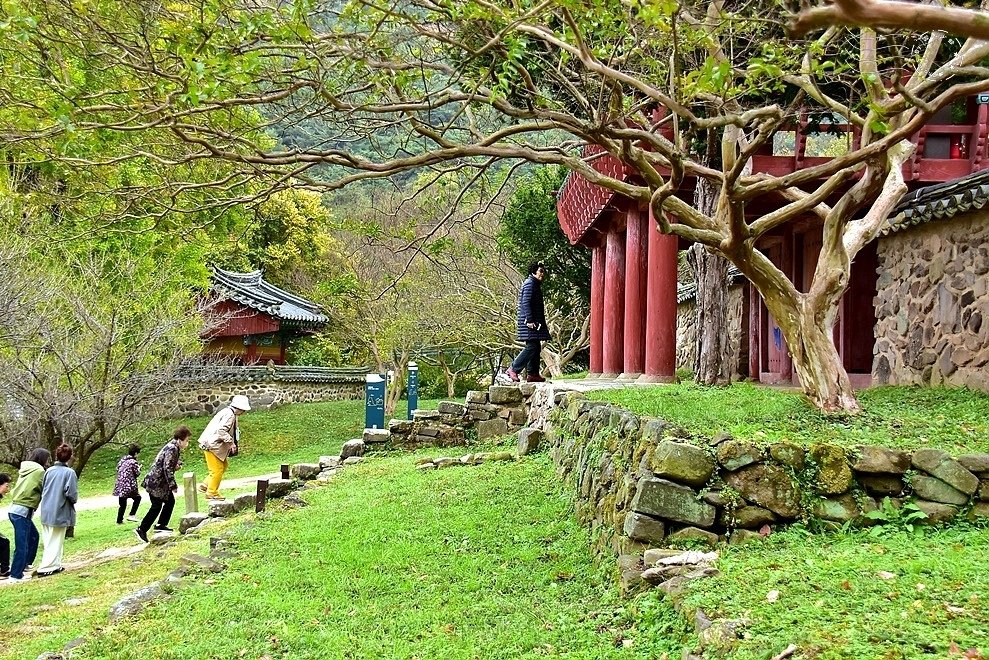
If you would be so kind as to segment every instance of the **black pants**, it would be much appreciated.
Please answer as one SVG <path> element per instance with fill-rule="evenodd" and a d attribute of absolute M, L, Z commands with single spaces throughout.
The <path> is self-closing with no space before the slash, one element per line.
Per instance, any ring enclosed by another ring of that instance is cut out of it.
<path fill-rule="evenodd" d="M 0 535 L 0 573 L 7 573 L 10 569 L 10 543 L 8 539 L 2 535 Z"/>
<path fill-rule="evenodd" d="M 122 524 L 127 505 L 128 500 L 133 500 L 133 504 L 130 512 L 130 516 L 135 516 L 142 499 L 139 493 L 137 491 L 124 496 L 118 497 L 118 502 L 119 504 L 117 518 L 117 523 Z"/>
<path fill-rule="evenodd" d="M 524 348 L 512 364 L 512 370 L 517 373 L 521 372 L 523 368 L 526 369 L 527 375 L 534 376 L 539 374 L 539 368 L 541 345 L 541 340 L 532 340 L 526 342 Z"/>
<path fill-rule="evenodd" d="M 149 531 L 157 516 L 158 519 L 158 527 L 167 527 L 175 504 L 175 498 L 173 493 L 169 493 L 167 497 L 162 499 L 149 494 L 151 501 L 150 509 L 141 522 L 139 528 L 145 532 Z"/>

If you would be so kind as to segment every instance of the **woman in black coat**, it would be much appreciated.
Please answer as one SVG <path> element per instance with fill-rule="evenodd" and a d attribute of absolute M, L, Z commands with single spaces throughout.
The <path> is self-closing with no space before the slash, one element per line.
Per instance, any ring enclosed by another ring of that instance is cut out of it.
<path fill-rule="evenodd" d="M 522 286 L 519 301 L 517 323 L 519 340 L 526 344 L 507 372 L 509 378 L 517 383 L 520 379 L 519 372 L 526 369 L 528 382 L 541 382 L 545 380 L 539 373 L 541 342 L 551 340 L 547 326 L 541 284 L 545 276 L 544 266 L 539 262 L 529 266 L 529 275 Z"/>

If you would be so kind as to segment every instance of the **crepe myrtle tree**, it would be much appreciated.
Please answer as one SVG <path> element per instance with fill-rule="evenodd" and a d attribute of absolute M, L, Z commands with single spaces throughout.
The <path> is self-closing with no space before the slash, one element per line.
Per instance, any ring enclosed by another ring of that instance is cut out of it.
<path fill-rule="evenodd" d="M 939 108 L 989 87 L 989 70 L 979 65 L 989 53 L 989 42 L 945 38 L 941 32 L 878 32 L 874 29 L 833 27 L 805 37 L 788 37 L 788 9 L 773 0 L 719 1 L 521 0 L 504 4 L 480 0 L 292 0 L 268 3 L 216 0 L 155 4 L 102 0 L 81 4 L 67 0 L 10 0 L 0 10 L 0 93 L 15 113 L 0 111 L 0 139 L 39 143 L 67 133 L 169 131 L 184 148 L 170 148 L 166 162 L 222 161 L 226 167 L 274 182 L 325 191 L 418 168 L 479 171 L 502 159 L 560 165 L 633 201 L 650 204 L 661 231 L 698 243 L 731 261 L 754 285 L 783 332 L 801 383 L 810 399 L 823 410 L 855 412 L 859 407 L 830 335 L 856 254 L 887 225 L 889 213 L 905 190 L 900 168 L 912 151 L 910 139 Z M 752 171 L 751 157 L 802 115 L 853 126 L 858 138 L 843 156 L 781 176 Z M 823 245 L 810 287 L 802 293 L 759 247 L 759 239 L 799 218 L 817 217 Z M 322 122 L 319 140 L 274 147 L 265 132 L 303 120 Z M 703 212 L 677 194 L 690 178 L 708 181 L 717 195 L 711 211 Z M 634 176 L 613 179 L 594 168 L 593 151 L 617 157 Z M 154 140 L 132 150 L 134 159 L 156 158 Z M 700 146 L 713 139 L 720 149 L 713 161 Z M 71 160 L 71 149 L 48 155 Z"/>

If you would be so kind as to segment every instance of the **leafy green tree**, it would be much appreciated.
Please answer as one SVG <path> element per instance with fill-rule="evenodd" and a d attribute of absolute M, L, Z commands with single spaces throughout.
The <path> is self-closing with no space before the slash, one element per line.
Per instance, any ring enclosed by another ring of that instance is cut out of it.
<path fill-rule="evenodd" d="M 499 247 L 520 273 L 525 273 L 530 263 L 543 262 L 549 274 L 543 289 L 545 297 L 554 307 L 566 313 L 576 310 L 588 311 L 590 302 L 590 251 L 570 244 L 560 227 L 556 209 L 557 194 L 568 172 L 558 165 L 536 168 L 519 182 L 503 213 L 497 238 Z"/>
<path fill-rule="evenodd" d="M 830 336 L 855 255 L 887 226 L 889 213 L 905 189 L 901 171 L 912 150 L 910 139 L 933 114 L 956 99 L 989 89 L 989 76 L 981 66 L 989 45 L 974 39 L 963 43 L 929 31 L 879 33 L 870 28 L 830 28 L 818 35 L 788 39 L 785 29 L 789 17 L 775 1 L 624 2 L 620 0 L 504 3 L 401 0 L 384 6 L 369 0 L 302 0 L 272 5 L 246 5 L 228 0 L 206 0 L 150 6 L 113 0 L 9 0 L 0 8 L 1 134 L 32 145 L 50 161 L 73 162 L 73 153 L 48 149 L 51 140 L 121 134 L 112 162 L 221 163 L 210 187 L 225 199 L 246 199 L 235 189 L 254 179 L 267 188 L 297 184 L 328 190 L 422 168 L 464 173 L 481 171 L 500 160 L 560 165 L 637 203 L 649 203 L 661 230 L 706 246 L 732 262 L 753 283 L 782 329 L 804 391 L 824 410 L 858 411 L 858 404 Z M 752 158 L 782 129 L 806 114 L 839 116 L 859 134 L 856 148 L 837 158 L 780 177 L 751 171 Z M 819 224 L 823 245 L 813 282 L 804 293 L 759 248 L 760 240 L 788 223 L 810 216 Z M 406 136 L 399 149 L 378 156 L 352 148 L 345 139 L 293 148 L 274 146 L 266 132 L 273 124 L 319 119 L 330 134 L 370 136 L 383 128 Z M 709 212 L 701 211 L 678 195 L 686 178 L 708 180 L 717 196 Z M 693 145 L 710 131 L 717 133 L 721 156 L 711 166 Z M 313 175 L 316 166 L 341 167 L 345 174 L 330 181 Z M 621 161 L 620 173 L 596 166 L 601 153 Z M 754 201 L 774 200 L 753 217 Z"/>

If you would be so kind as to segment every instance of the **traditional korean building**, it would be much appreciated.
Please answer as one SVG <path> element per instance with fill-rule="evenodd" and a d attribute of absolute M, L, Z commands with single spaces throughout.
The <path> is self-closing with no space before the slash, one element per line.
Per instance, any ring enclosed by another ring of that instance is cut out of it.
<path fill-rule="evenodd" d="M 204 354 L 225 358 L 244 365 L 272 362 L 276 364 L 285 364 L 287 346 L 293 339 L 318 332 L 329 320 L 316 303 L 288 292 L 264 280 L 261 270 L 247 273 L 238 273 L 214 268 L 211 278 L 209 294 L 216 302 L 215 309 L 221 319 L 218 327 L 209 329 L 204 336 Z"/>
<path fill-rule="evenodd" d="M 675 236 L 660 235 L 649 209 L 571 173 L 561 189 L 557 206 L 560 225 L 571 242 L 592 250 L 590 374 L 651 381 L 671 381 L 677 364 L 677 251 L 689 246 Z M 985 249 L 960 236 L 937 245 L 950 257 L 953 281 L 945 284 L 932 278 L 910 285 L 915 289 L 932 287 L 943 296 L 923 309 L 892 308 L 882 297 L 892 286 L 888 273 L 901 270 L 885 247 L 893 237 L 876 240 L 860 252 L 852 266 L 850 286 L 841 304 L 833 338 L 854 386 L 888 382 L 975 382 L 976 376 L 961 377 L 958 364 L 943 356 L 946 345 L 961 349 L 967 365 L 977 363 L 989 343 L 981 339 L 946 339 L 939 334 L 946 328 L 979 322 L 987 314 L 978 305 L 989 305 L 975 275 L 975 303 L 958 287 L 964 284 L 956 269 L 971 267 L 978 273 Z M 987 105 L 978 105 L 972 98 L 964 123 L 952 123 L 949 111 L 938 115 L 915 136 L 916 152 L 903 168 L 905 179 L 913 192 L 926 187 L 927 210 L 919 216 L 904 205 L 922 203 L 907 197 L 895 214 L 893 230 L 911 231 L 902 218 L 946 216 L 945 207 L 957 208 L 974 236 L 985 239 L 988 233 L 976 229 L 988 220 L 976 202 L 961 205 L 959 194 L 976 200 L 984 182 L 978 173 L 989 168 Z M 737 314 L 742 375 L 767 383 L 789 383 L 796 378 L 782 333 L 753 287 L 746 283 L 741 308 Z M 811 216 L 785 225 L 761 240 L 760 247 L 800 290 L 807 291 L 821 248 L 820 221 Z M 793 128 L 789 149 L 772 144 L 753 158 L 753 171 L 782 175 L 828 160 L 808 154 L 805 122 Z M 935 257 L 931 239 L 909 256 L 914 259 L 900 279 L 915 279 L 928 270 L 925 260 Z M 611 156 L 600 156 L 590 162 L 599 172 L 630 181 L 636 173 Z M 898 340 L 891 339 L 887 312 L 895 315 L 893 334 L 915 327 L 927 328 L 918 339 L 915 329 L 908 358 Z M 944 310 L 945 325 L 935 328 L 910 315 L 931 313 L 934 306 Z M 765 212 L 779 200 L 759 199 L 752 212 Z M 692 182 L 687 180 L 679 195 L 692 200 Z M 950 229 L 938 222 L 934 234 Z M 584 155 L 591 156 L 601 150 L 591 147 Z M 834 126 L 831 130 L 848 131 L 848 126 Z M 954 320 L 954 311 L 968 315 Z M 906 238 L 907 246 L 919 242 Z M 902 254 L 916 248 L 901 248 Z"/>

